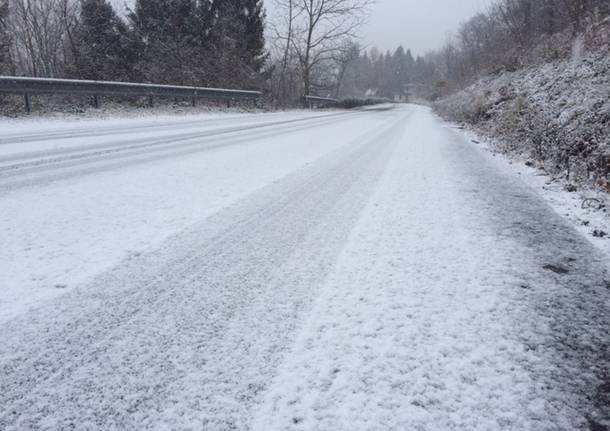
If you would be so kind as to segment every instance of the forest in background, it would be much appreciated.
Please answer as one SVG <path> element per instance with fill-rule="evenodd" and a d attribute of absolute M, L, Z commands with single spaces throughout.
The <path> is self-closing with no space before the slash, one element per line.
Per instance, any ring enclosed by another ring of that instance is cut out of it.
<path fill-rule="evenodd" d="M 262 0 L 138 0 L 124 13 L 115 10 L 109 0 L 0 0 L 0 72 L 9 75 L 137 82 L 264 90 L 275 106 L 295 106 L 304 94 L 334 97 L 401 97 L 405 92 L 406 86 L 421 81 L 430 86 L 433 68 L 421 57 L 414 58 L 409 50 L 399 47 L 394 53 L 362 48 L 358 34 L 371 5 L 371 0 L 274 0 L 279 14 L 271 20 L 267 18 Z"/>
<path fill-rule="evenodd" d="M 3 72 L 23 76 L 67 78 L 157 83 L 164 84 L 254 88 L 262 85 L 263 68 L 266 60 L 264 33 L 264 13 L 262 0 L 225 0 L 218 2 L 207 0 L 137 0 L 125 16 L 119 15 L 107 0 L 0 0 L 1 39 Z"/>
<path fill-rule="evenodd" d="M 118 13 L 107 0 L 0 0 L 0 73 L 22 76 L 73 78 L 252 89 L 264 90 L 276 106 L 292 106 L 305 94 L 335 97 L 383 97 L 402 100 L 407 96 L 436 100 L 466 87 L 482 77 L 568 57 L 579 43 L 585 49 L 607 49 L 608 42 L 597 28 L 608 26 L 610 3 L 606 0 L 501 0 L 461 25 L 453 37 L 438 51 L 415 57 L 408 48 L 400 46 L 393 52 L 382 53 L 363 44 L 359 34 L 372 5 L 371 0 L 274 0 L 276 13 L 272 18 L 266 16 L 263 0 L 137 0 L 126 13 Z"/>
<path fill-rule="evenodd" d="M 484 75 L 514 71 L 532 64 L 540 64 L 569 57 L 577 39 L 584 49 L 608 49 L 608 41 L 601 27 L 608 26 L 607 18 L 610 14 L 610 0 L 498 0 L 485 11 L 478 14 L 462 24 L 450 41 L 440 50 L 430 54 L 428 58 L 435 66 L 437 75 L 446 82 L 449 90 L 462 89 Z"/>

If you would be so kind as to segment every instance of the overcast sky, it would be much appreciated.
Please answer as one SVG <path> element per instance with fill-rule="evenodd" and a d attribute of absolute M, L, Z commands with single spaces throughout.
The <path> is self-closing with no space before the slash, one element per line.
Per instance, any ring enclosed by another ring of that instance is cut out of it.
<path fill-rule="evenodd" d="M 471 17 L 477 12 L 484 10 L 494 0 L 376 0 L 369 22 L 363 32 L 364 42 L 371 47 L 375 46 L 384 51 L 388 49 L 393 50 L 402 44 L 407 49 L 411 49 L 414 54 L 424 54 L 428 51 L 440 48 L 448 35 L 456 30 L 461 22 Z M 273 0 L 264 0 L 270 16 L 273 16 Z"/>
<path fill-rule="evenodd" d="M 414 54 L 424 54 L 428 51 L 440 48 L 446 39 L 447 35 L 455 31 L 461 22 L 473 16 L 476 12 L 484 10 L 493 0 L 376 0 L 376 4 L 372 8 L 372 13 L 368 24 L 363 31 L 364 42 L 371 47 L 375 46 L 384 51 L 388 49 L 393 50 L 401 44 L 407 49 L 411 49 Z M 273 0 L 264 0 L 270 16 L 273 16 Z M 126 3 L 130 4 L 135 0 L 113 0 L 114 4 L 120 8 Z"/>
<path fill-rule="evenodd" d="M 485 10 L 492 0 L 377 0 L 377 3 L 373 6 L 371 18 L 363 35 L 368 43 L 383 50 L 396 48 L 400 43 L 406 48 L 412 49 L 414 53 L 421 54 L 440 47 L 446 39 L 447 35 L 455 31 L 461 22 L 471 17 L 477 12 Z"/>

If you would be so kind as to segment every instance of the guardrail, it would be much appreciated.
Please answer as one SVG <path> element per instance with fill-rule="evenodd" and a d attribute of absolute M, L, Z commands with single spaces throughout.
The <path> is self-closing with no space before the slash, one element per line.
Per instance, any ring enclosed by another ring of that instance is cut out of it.
<path fill-rule="evenodd" d="M 303 101 L 305 106 L 311 109 L 311 108 L 319 106 L 329 106 L 336 105 L 339 103 L 339 99 L 327 98 L 323 97 L 311 96 L 308 95 L 303 97 Z"/>
<path fill-rule="evenodd" d="M 153 105 L 153 97 L 178 97 L 191 99 L 192 105 L 196 105 L 198 99 L 207 99 L 226 100 L 228 105 L 234 100 L 258 101 L 262 96 L 262 92 L 200 87 L 177 86 L 119 82 L 41 78 L 35 78 L 4 76 L 0 76 L 0 93 L 21 94 L 24 98 L 26 112 L 31 113 L 30 96 L 40 94 L 79 96 L 93 96 L 93 103 L 96 108 L 100 106 L 100 97 L 104 96 L 127 97 L 148 97 L 149 105 Z"/>
<path fill-rule="evenodd" d="M 396 103 L 388 98 L 362 98 L 352 97 L 339 100 L 340 99 L 329 98 L 314 96 L 304 96 L 302 99 L 303 103 L 306 108 L 322 107 L 337 106 L 341 105 L 341 108 L 348 109 L 384 103 Z"/>

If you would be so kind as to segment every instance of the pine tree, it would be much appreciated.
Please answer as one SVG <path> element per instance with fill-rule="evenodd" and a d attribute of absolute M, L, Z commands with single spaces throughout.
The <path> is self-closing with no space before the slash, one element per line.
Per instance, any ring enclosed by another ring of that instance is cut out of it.
<path fill-rule="evenodd" d="M 107 80 L 128 80 L 130 73 L 130 57 L 127 51 L 127 28 L 124 22 L 117 16 L 110 3 L 105 0 L 82 0 L 81 7 L 79 26 L 74 39 L 74 62 L 72 75 L 82 79 Z"/>
<path fill-rule="evenodd" d="M 401 89 L 404 84 L 408 83 L 408 77 L 406 61 L 406 53 L 403 46 L 399 46 L 395 52 L 393 57 L 396 77 L 396 83 Z"/>
<path fill-rule="evenodd" d="M 200 37 L 206 33 L 196 24 L 200 13 L 195 2 L 190 0 L 137 0 L 134 8 L 130 13 L 128 17 L 131 24 L 138 58 L 136 68 L 138 73 L 147 81 L 159 83 L 190 85 L 200 85 L 205 79 L 204 67 L 200 64 L 204 49 L 201 45 Z"/>
<path fill-rule="evenodd" d="M 408 49 L 406 53 L 405 60 L 405 71 L 407 79 L 407 82 L 412 82 L 414 79 L 414 77 L 415 61 L 410 49 Z"/>
<path fill-rule="evenodd" d="M 389 51 L 387 51 L 383 58 L 383 69 L 380 95 L 384 97 L 393 98 L 395 90 L 397 83 L 397 69 L 395 60 Z"/>
<path fill-rule="evenodd" d="M 215 72 L 218 84 L 235 86 L 252 84 L 259 78 L 266 59 L 265 51 L 264 28 L 265 13 L 262 0 L 224 0 L 219 2 L 214 2 L 211 9 L 211 14 L 213 18 L 212 26 L 209 34 L 216 62 L 216 68 Z"/>
<path fill-rule="evenodd" d="M 261 71 L 266 59 L 264 34 L 265 22 L 265 13 L 262 0 L 245 0 L 242 18 L 245 23 L 245 48 L 248 55 L 248 62 L 252 68 L 257 73 Z"/>
<path fill-rule="evenodd" d="M 258 81 L 265 62 L 264 23 L 264 12 L 262 0 L 137 0 L 134 8 L 129 15 L 139 54 L 137 69 L 148 81 L 187 85 L 244 87 L 251 86 Z"/>

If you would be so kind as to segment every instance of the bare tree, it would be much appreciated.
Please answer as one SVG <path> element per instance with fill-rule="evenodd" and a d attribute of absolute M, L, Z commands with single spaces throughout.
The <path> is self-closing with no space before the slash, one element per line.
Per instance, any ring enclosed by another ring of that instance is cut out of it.
<path fill-rule="evenodd" d="M 335 65 L 336 76 L 335 79 L 336 84 L 335 87 L 335 97 L 338 98 L 341 94 L 343 83 L 347 72 L 350 65 L 359 58 L 361 52 L 361 48 L 357 43 L 352 40 L 349 40 L 332 55 L 332 59 Z"/>
<path fill-rule="evenodd" d="M 74 24 L 76 20 L 72 18 L 76 12 L 77 2 L 69 0 L 12 0 L 10 5 L 9 26 L 13 39 L 13 51 L 16 64 L 19 71 L 30 76 L 45 76 L 52 77 L 61 76 L 64 70 L 67 47 L 66 36 L 69 26 Z"/>
<path fill-rule="evenodd" d="M 591 43 L 590 48 L 608 46 L 603 38 L 596 38 L 595 23 L 602 23 L 610 14 L 610 2 L 606 0 L 498 0 L 490 6 L 487 12 L 478 14 L 463 24 L 457 33 L 435 57 L 436 67 L 443 73 L 443 78 L 453 89 L 464 87 L 480 76 L 504 70 L 516 70 L 524 65 L 566 57 L 572 54 L 576 42 L 584 43 L 588 36 Z"/>
<path fill-rule="evenodd" d="M 284 42 L 284 48 L 282 57 L 281 76 L 284 77 L 287 69 L 289 60 L 293 34 L 294 12 L 295 11 L 294 4 L 295 0 L 275 0 L 278 7 L 285 10 L 287 15 L 286 22 L 287 31 L 285 36 L 282 36 L 280 32 L 276 30 L 276 38 Z"/>
<path fill-rule="evenodd" d="M 291 7 L 290 34 L 288 40 L 298 59 L 301 69 L 303 92 L 308 95 L 316 85 L 314 74 L 330 61 L 345 45 L 347 40 L 356 38 L 359 30 L 365 21 L 369 7 L 374 0 L 294 0 L 289 2 Z"/>
<path fill-rule="evenodd" d="M 12 64 L 10 53 L 11 39 L 8 27 L 8 17 L 9 7 L 8 0 L 0 0 L 0 73 L 5 73 L 11 69 Z"/>
<path fill-rule="evenodd" d="M 296 65 L 294 61 L 293 40 L 295 17 L 295 2 L 299 0 L 275 0 L 275 9 L 277 13 L 273 21 L 270 25 L 271 43 L 272 52 L 275 51 L 275 55 L 272 55 L 272 75 L 271 84 L 275 99 L 278 104 L 282 106 L 288 106 L 294 97 Z"/>

